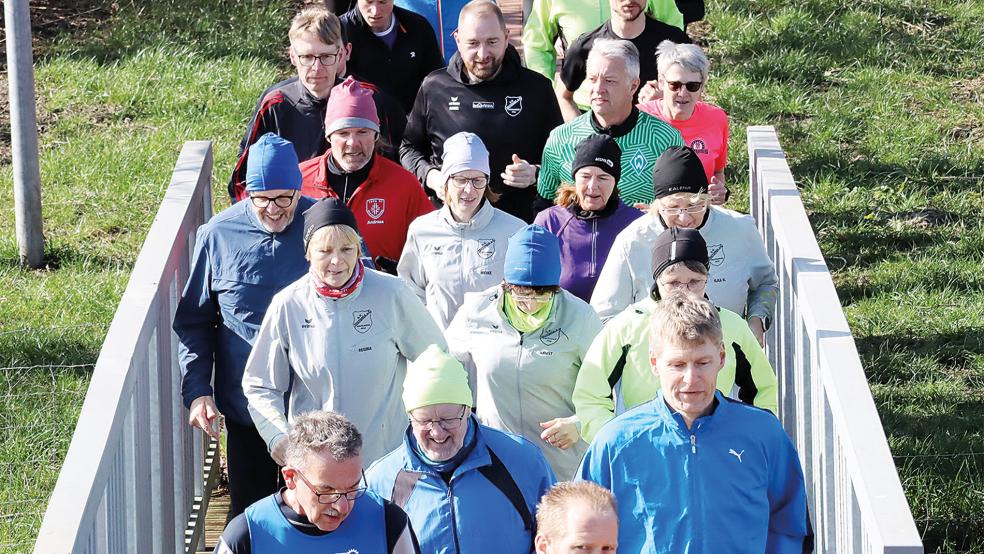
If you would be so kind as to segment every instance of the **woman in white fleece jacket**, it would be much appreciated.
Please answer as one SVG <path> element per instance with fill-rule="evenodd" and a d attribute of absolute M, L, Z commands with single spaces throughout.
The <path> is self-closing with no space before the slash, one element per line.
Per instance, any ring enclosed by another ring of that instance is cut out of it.
<path fill-rule="evenodd" d="M 309 410 L 335 410 L 349 418 L 364 435 L 362 455 L 365 466 L 400 445 L 407 421 L 401 397 L 408 359 L 414 359 L 433 343 L 446 350 L 446 341 L 418 298 L 399 278 L 365 268 L 359 258 L 360 239 L 352 212 L 336 198 L 326 198 L 304 213 L 305 248 L 311 271 L 273 297 L 244 370 L 243 387 L 252 419 L 275 460 L 282 465 L 286 439 L 294 417 Z"/>

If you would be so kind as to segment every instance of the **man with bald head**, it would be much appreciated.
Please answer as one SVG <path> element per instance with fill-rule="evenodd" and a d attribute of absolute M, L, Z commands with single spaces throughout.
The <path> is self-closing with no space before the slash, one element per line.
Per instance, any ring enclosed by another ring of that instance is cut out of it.
<path fill-rule="evenodd" d="M 409 118 L 401 149 L 401 161 L 404 167 L 415 173 L 433 196 L 441 189 L 440 176 L 444 141 L 461 130 L 478 134 L 489 151 L 491 171 L 490 184 L 492 191 L 503 194 L 495 206 L 528 222 L 532 221 L 537 169 L 549 132 L 561 122 L 560 111 L 549 81 L 541 75 L 523 67 L 518 52 L 508 43 L 509 37 L 501 10 L 489 0 L 473 0 L 462 9 L 454 36 L 458 49 L 447 68 L 433 71 L 422 83 Z"/>

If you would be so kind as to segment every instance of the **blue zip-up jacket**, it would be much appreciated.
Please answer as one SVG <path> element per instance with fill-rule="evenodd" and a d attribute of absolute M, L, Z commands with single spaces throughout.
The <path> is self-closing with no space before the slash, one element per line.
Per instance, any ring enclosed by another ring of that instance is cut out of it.
<path fill-rule="evenodd" d="M 618 503 L 619 523 L 619 552 L 674 553 L 700 554 L 709 553 L 800 553 L 812 551 L 812 534 L 808 519 L 804 479 L 797 452 L 777 419 L 771 413 L 727 398 L 717 391 L 715 412 L 697 419 L 688 430 L 681 415 L 670 409 L 660 393 L 655 399 L 626 412 L 603 427 L 590 446 L 578 470 L 578 479 L 593 481 L 613 491 Z"/>
<path fill-rule="evenodd" d="M 366 473 L 369 489 L 387 500 L 393 500 L 394 485 L 400 471 L 405 470 L 421 474 L 402 508 L 407 512 L 423 553 L 432 554 L 490 554 L 531 552 L 533 539 L 517 510 L 505 495 L 480 472 L 479 468 L 492 465 L 490 448 L 501 461 L 520 490 L 530 513 L 534 518 L 537 503 L 556 481 L 555 475 L 537 447 L 522 437 L 483 426 L 472 416 L 469 423 L 476 426 L 475 446 L 454 472 L 448 484 L 438 472 L 419 458 L 411 447 L 412 432 L 408 426 L 403 445 L 372 464 Z"/>
<path fill-rule="evenodd" d="M 175 313 L 173 328 L 179 340 L 179 361 L 182 372 L 182 399 L 187 408 L 197 397 L 214 395 L 219 412 L 240 425 L 253 425 L 242 389 L 243 371 L 257 333 L 273 296 L 283 288 L 307 273 L 309 265 L 304 256 L 302 212 L 314 204 L 312 200 L 299 196 L 294 220 L 284 231 L 277 233 L 268 232 L 255 217 L 250 202 L 240 202 L 214 216 L 198 230 L 191 272 Z M 214 390 L 211 384 L 214 364 Z"/>
<path fill-rule="evenodd" d="M 452 33 L 457 29 L 460 11 L 469 0 L 395 0 L 395 6 L 417 13 L 427 19 L 436 34 L 438 46 L 446 64 L 450 63 L 451 58 L 457 51 L 457 46 Z"/>

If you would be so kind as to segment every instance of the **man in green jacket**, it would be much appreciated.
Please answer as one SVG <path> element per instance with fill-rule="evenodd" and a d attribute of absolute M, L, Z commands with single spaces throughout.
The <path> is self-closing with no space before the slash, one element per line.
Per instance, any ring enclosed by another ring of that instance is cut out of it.
<path fill-rule="evenodd" d="M 651 297 L 634 304 L 610 320 L 592 343 L 582 362 L 573 393 L 576 414 L 581 424 L 581 438 L 590 443 L 602 426 L 615 417 L 614 388 L 621 381 L 621 401 L 627 409 L 651 400 L 659 389 L 659 380 L 650 369 L 649 348 L 649 323 L 651 311 L 661 297 L 677 290 L 703 298 L 709 264 L 706 243 L 698 231 L 693 229 L 671 228 L 661 233 L 654 246 L 654 285 Z M 717 388 L 726 395 L 737 385 L 739 399 L 777 414 L 777 377 L 756 338 L 742 318 L 730 310 L 718 308 L 725 341 L 725 364 L 717 377 Z"/>

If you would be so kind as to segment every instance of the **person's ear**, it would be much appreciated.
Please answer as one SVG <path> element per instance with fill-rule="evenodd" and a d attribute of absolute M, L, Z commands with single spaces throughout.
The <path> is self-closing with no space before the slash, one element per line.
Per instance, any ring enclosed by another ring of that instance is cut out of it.
<path fill-rule="evenodd" d="M 638 90 L 640 84 L 640 80 L 637 78 L 632 81 L 631 90 L 633 94 Z"/>
<path fill-rule="evenodd" d="M 350 60 L 351 58 L 352 48 L 352 44 L 353 43 L 349 42 L 343 46 L 342 50 L 345 52 L 344 57 L 346 62 Z"/>
<path fill-rule="evenodd" d="M 537 554 L 546 554 L 549 543 L 548 539 L 542 534 L 537 534 L 534 540 L 534 544 L 535 548 L 534 552 Z"/>
<path fill-rule="evenodd" d="M 289 467 L 285 466 L 281 470 L 287 488 L 292 490 L 296 488 L 295 474 L 295 470 Z"/>

